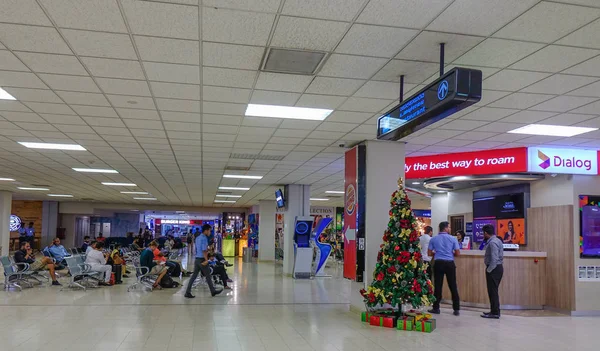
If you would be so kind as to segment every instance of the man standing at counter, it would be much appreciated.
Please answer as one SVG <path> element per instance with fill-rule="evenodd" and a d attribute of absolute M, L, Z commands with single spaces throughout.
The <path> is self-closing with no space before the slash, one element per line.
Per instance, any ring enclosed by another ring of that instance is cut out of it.
<path fill-rule="evenodd" d="M 501 239 L 495 235 L 493 226 L 489 225 L 485 225 L 482 229 L 486 242 L 484 259 L 484 263 L 486 267 L 486 279 L 487 287 L 491 308 L 491 312 L 482 314 L 480 317 L 494 319 L 499 319 L 500 317 L 499 286 L 503 276 L 503 243 Z"/>
<path fill-rule="evenodd" d="M 439 224 L 439 234 L 431 239 L 429 243 L 428 252 L 429 256 L 433 258 L 434 262 L 433 272 L 434 280 L 434 291 L 435 301 L 433 305 L 433 309 L 428 312 L 435 314 L 440 314 L 440 304 L 442 296 L 443 280 L 445 275 L 447 280 L 452 297 L 454 314 L 456 316 L 460 316 L 460 303 L 456 279 L 456 266 L 454 261 L 454 257 L 460 254 L 459 244 L 456 238 L 450 235 L 450 226 L 448 222 L 444 221 Z"/>

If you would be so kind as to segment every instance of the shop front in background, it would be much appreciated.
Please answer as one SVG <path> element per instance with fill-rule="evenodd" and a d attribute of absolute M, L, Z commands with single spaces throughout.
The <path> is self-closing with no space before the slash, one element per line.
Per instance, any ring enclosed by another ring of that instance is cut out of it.
<path fill-rule="evenodd" d="M 9 246 L 10 250 L 14 250 L 18 249 L 19 241 L 19 229 L 23 223 L 26 228 L 29 227 L 29 223 L 33 222 L 34 235 L 31 244 L 32 248 L 37 249 L 41 249 L 42 222 L 43 220 L 43 201 L 35 201 L 13 200 L 12 202 L 10 226 L 10 237 Z"/>

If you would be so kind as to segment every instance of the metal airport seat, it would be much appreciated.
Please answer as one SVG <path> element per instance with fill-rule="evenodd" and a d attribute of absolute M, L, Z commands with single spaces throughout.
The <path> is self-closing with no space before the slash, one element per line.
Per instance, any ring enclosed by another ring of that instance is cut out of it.
<path fill-rule="evenodd" d="M 129 286 L 127 290 L 128 292 L 135 289 L 140 288 L 143 290 L 147 289 L 151 291 L 153 290 L 153 286 L 156 281 L 158 277 L 157 275 L 150 275 L 148 268 L 140 265 L 139 254 L 136 259 L 133 259 L 132 263 L 135 269 L 136 275 L 136 279 L 135 283 Z"/>
<path fill-rule="evenodd" d="M 0 257 L 0 261 L 3 267 L 5 280 L 4 283 L 4 289 L 7 290 L 11 288 L 16 288 L 22 290 L 22 284 L 30 288 L 34 285 L 25 278 L 24 279 L 24 274 L 20 271 L 19 267 L 28 269 L 29 265 L 25 263 L 21 263 L 17 264 L 11 262 L 10 258 L 7 256 Z"/>
<path fill-rule="evenodd" d="M 71 275 L 71 279 L 68 285 L 60 290 L 64 290 L 66 288 L 80 288 L 85 290 L 89 287 L 97 287 L 98 280 L 98 276 L 99 272 L 95 272 L 91 271 L 90 265 L 84 263 L 81 255 L 65 257 L 69 271 Z"/>

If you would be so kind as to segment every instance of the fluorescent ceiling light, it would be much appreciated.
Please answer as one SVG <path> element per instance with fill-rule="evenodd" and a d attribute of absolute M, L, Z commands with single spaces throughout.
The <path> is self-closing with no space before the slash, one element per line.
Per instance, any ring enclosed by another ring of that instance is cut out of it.
<path fill-rule="evenodd" d="M 44 188 L 28 187 L 19 187 L 17 188 L 21 190 L 36 191 L 49 191 L 49 189 L 48 188 Z"/>
<path fill-rule="evenodd" d="M 137 186 L 136 184 L 132 183 L 121 183 L 105 182 L 100 183 L 103 185 L 112 186 L 122 186 L 133 187 Z"/>
<path fill-rule="evenodd" d="M 237 201 L 229 200 L 214 200 L 215 203 L 234 203 Z"/>
<path fill-rule="evenodd" d="M 418 182 L 412 182 L 412 185 L 419 185 L 422 183 Z"/>
<path fill-rule="evenodd" d="M 54 197 L 59 197 L 72 198 L 73 196 L 74 195 L 62 194 L 47 194 L 47 196 Z"/>
<path fill-rule="evenodd" d="M 227 174 L 222 176 L 225 178 L 229 178 L 242 179 L 261 179 L 264 177 L 262 176 L 244 175 L 231 175 Z"/>
<path fill-rule="evenodd" d="M 323 120 L 334 110 L 323 109 L 283 106 L 269 105 L 249 104 L 245 113 L 246 116 L 266 117 L 277 118 L 299 119 L 306 120 Z"/>
<path fill-rule="evenodd" d="M 226 187 L 222 186 L 218 188 L 221 190 L 238 190 L 245 191 L 250 190 L 250 188 L 240 187 Z"/>
<path fill-rule="evenodd" d="M 81 151 L 85 151 L 87 150 L 80 145 L 76 144 L 62 144 L 48 143 L 26 142 L 17 142 L 20 144 L 28 148 L 39 149 L 60 150 Z"/>
<path fill-rule="evenodd" d="M 345 194 L 345 192 L 343 191 L 325 191 L 325 193 L 332 194 Z"/>
<path fill-rule="evenodd" d="M 235 198 L 240 198 L 243 196 L 239 195 L 231 195 L 217 194 L 216 197 L 220 197 Z"/>
<path fill-rule="evenodd" d="M 310 201 L 329 201 L 329 199 L 327 198 L 310 198 Z"/>
<path fill-rule="evenodd" d="M 3 89 L 1 87 L 0 90 L 0 100 L 16 100 L 16 98 L 11 95 Z"/>
<path fill-rule="evenodd" d="M 9 178 L 0 178 L 0 181 L 15 181 L 15 179 Z"/>
<path fill-rule="evenodd" d="M 515 129 L 507 132 L 509 133 L 520 134 L 536 135 L 551 136 L 570 137 L 581 134 L 597 130 L 599 128 L 578 127 L 553 125 L 535 124 L 531 124 L 526 126 Z"/>
<path fill-rule="evenodd" d="M 72 168 L 74 171 L 88 173 L 110 173 L 114 174 L 118 173 L 118 171 L 110 169 L 104 169 L 84 168 Z"/>
<path fill-rule="evenodd" d="M 185 213 L 185 211 L 176 211 L 176 213 L 181 214 Z"/>
<path fill-rule="evenodd" d="M 139 197 L 135 197 L 132 199 L 139 200 L 147 200 L 154 201 L 158 199 L 156 198 L 147 198 Z"/>
<path fill-rule="evenodd" d="M 146 195 L 150 194 L 148 192 L 136 191 L 122 191 L 119 193 L 124 194 L 131 194 L 142 195 Z"/>

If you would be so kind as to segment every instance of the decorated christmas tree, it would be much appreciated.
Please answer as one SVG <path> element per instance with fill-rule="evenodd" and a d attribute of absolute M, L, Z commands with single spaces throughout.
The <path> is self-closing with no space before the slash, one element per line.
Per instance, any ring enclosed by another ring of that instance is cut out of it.
<path fill-rule="evenodd" d="M 388 227 L 383 236 L 383 244 L 381 244 L 377 259 L 373 282 L 366 290 L 361 290 L 366 306 L 371 308 L 388 304 L 399 310 L 403 304 L 410 304 L 415 308 L 430 305 L 434 300 L 432 283 L 426 272 L 427 264 L 422 259 L 419 237 L 417 220 L 411 209 L 411 202 L 404 189 L 401 177 L 398 181 L 398 189 L 391 196 Z"/>

